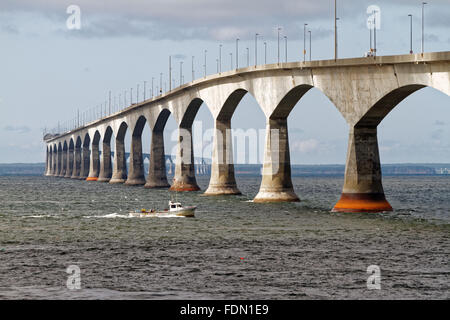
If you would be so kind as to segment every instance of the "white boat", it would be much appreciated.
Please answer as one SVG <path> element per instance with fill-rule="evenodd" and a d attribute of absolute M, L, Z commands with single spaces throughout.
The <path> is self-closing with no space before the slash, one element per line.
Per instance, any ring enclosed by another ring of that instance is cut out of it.
<path fill-rule="evenodd" d="M 194 217 L 196 206 L 182 206 L 181 203 L 169 201 L 169 208 L 161 211 L 153 210 L 154 209 L 148 210 L 143 209 L 139 211 L 137 210 L 134 212 L 130 212 L 130 216 L 135 217 L 171 217 L 175 216 L 182 217 Z"/>

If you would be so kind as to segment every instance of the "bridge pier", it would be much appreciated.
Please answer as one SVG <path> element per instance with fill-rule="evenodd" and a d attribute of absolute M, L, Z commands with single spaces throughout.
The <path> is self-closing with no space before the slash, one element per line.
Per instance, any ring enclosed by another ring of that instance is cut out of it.
<path fill-rule="evenodd" d="M 175 169 L 175 173 L 172 186 L 170 188 L 171 191 L 196 191 L 201 190 L 197 184 L 195 176 L 194 157 L 192 145 L 192 127 L 187 128 L 183 128 L 179 127 L 179 136 L 177 148 L 177 152 Z"/>
<path fill-rule="evenodd" d="M 98 181 L 100 163 L 99 156 L 99 144 L 97 143 L 92 143 L 92 148 L 90 156 L 90 161 L 88 178 L 87 176 L 86 181 Z"/>
<path fill-rule="evenodd" d="M 345 175 L 345 180 L 342 194 L 340 199 L 333 208 L 332 212 L 374 212 L 391 211 L 392 207 L 385 198 L 382 182 L 382 178 L 377 137 L 377 127 L 355 127 L 350 129 Z"/>
<path fill-rule="evenodd" d="M 75 146 L 74 150 L 74 154 L 73 165 L 72 174 L 71 178 L 74 179 L 79 179 L 80 175 L 81 161 L 81 147 L 79 147 Z"/>
<path fill-rule="evenodd" d="M 123 139 L 117 139 L 116 137 L 115 147 L 114 158 L 113 171 L 112 176 L 109 182 L 109 183 L 114 184 L 123 183 L 126 181 L 127 177 L 126 161 L 125 154 L 125 148 Z"/>
<path fill-rule="evenodd" d="M 52 176 L 56 176 L 57 168 L 57 153 L 55 149 L 54 148 L 52 155 L 52 170 L 51 174 Z"/>
<path fill-rule="evenodd" d="M 89 175 L 90 159 L 90 153 L 89 146 L 83 146 L 82 148 L 81 163 L 79 179 L 81 180 L 85 180 L 88 176 Z"/>
<path fill-rule="evenodd" d="M 280 118 L 276 119 L 268 119 L 266 126 L 266 142 L 261 186 L 258 193 L 253 201 L 256 202 L 296 202 L 300 201 L 294 191 L 291 176 L 291 172 L 289 146 L 287 126 L 287 118 Z"/>
<path fill-rule="evenodd" d="M 74 157 L 73 148 L 71 148 L 69 147 L 67 151 L 67 158 L 66 169 L 66 173 L 64 177 L 67 178 L 71 178 L 73 169 L 73 163 Z"/>
<path fill-rule="evenodd" d="M 45 176 L 50 176 L 51 174 L 51 170 L 52 164 L 51 166 L 52 157 L 51 153 L 48 149 L 48 147 L 47 146 L 46 159 L 46 165 Z"/>
<path fill-rule="evenodd" d="M 111 178 L 112 174 L 111 157 L 111 151 L 110 142 L 103 142 L 102 149 L 102 153 L 100 161 L 100 170 L 97 182 L 109 182 Z"/>
<path fill-rule="evenodd" d="M 132 135 L 132 138 L 130 152 L 130 157 L 128 174 L 128 178 L 125 183 L 127 185 L 145 185 L 146 181 L 145 180 L 143 159 L 142 152 L 142 145 L 141 134 L 137 135 Z"/>
<path fill-rule="evenodd" d="M 144 188 L 169 188 L 170 186 L 167 180 L 165 161 L 164 142 L 163 130 L 153 130 L 150 151 L 150 159 L 149 170 L 146 183 Z"/>
<path fill-rule="evenodd" d="M 213 140 L 213 146 L 210 183 L 204 195 L 237 195 L 241 194 L 240 190 L 237 187 L 234 172 L 231 129 L 231 118 L 226 120 L 220 120 L 218 118 L 215 122 L 215 132 Z"/>
<path fill-rule="evenodd" d="M 67 161 L 67 150 L 62 149 L 61 154 L 61 165 L 60 170 L 59 177 L 63 177 L 65 176 Z"/>

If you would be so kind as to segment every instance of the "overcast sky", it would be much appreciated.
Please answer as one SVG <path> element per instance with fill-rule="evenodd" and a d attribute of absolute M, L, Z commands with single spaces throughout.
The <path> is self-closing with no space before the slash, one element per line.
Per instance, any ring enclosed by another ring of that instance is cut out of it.
<path fill-rule="evenodd" d="M 195 74 L 202 74 L 204 49 L 208 50 L 207 74 L 215 74 L 219 45 L 223 43 L 222 54 L 222 70 L 230 69 L 230 53 L 235 53 L 235 37 L 241 38 L 239 61 L 246 65 L 246 46 L 251 51 L 250 63 L 254 63 L 254 35 L 260 33 L 259 49 L 261 63 L 264 40 L 268 49 L 267 63 L 275 62 L 277 55 L 277 26 L 282 27 L 282 36 L 288 36 L 288 61 L 297 61 L 303 58 L 303 24 L 307 22 L 312 34 L 312 60 L 333 58 L 333 27 L 334 1 L 330 0 L 193 0 L 189 1 L 171 0 L 69 0 L 1 0 L 0 8 L 0 162 L 41 162 L 45 160 L 42 130 L 74 117 L 78 108 L 82 111 L 105 102 L 109 89 L 116 95 L 147 81 L 147 85 L 163 71 L 166 83 L 168 54 L 173 56 L 175 65 L 184 60 L 185 81 L 191 81 L 190 63 L 191 56 L 195 56 Z M 450 162 L 450 97 L 433 89 L 425 88 L 410 96 L 389 114 L 379 127 L 380 154 L 383 163 L 413 162 Z M 421 38 L 421 1 L 409 0 L 373 1 L 357 0 L 339 0 L 338 12 L 339 57 L 361 57 L 369 48 L 369 31 L 366 26 L 368 5 L 379 5 L 381 12 L 381 28 L 377 32 L 377 50 L 379 55 L 405 54 L 409 52 L 409 14 L 413 14 L 413 50 L 419 53 Z M 289 117 L 289 129 L 292 163 L 345 163 L 348 134 L 348 126 L 330 101 L 317 90 L 311 90 L 298 104 Z M 429 0 L 425 8 L 425 51 L 450 51 L 450 0 Z M 265 128 L 265 119 L 253 98 L 248 94 L 238 107 L 232 121 L 233 129 Z M 69 16 L 65 10 L 73 4 L 81 8 L 81 30 L 69 30 L 65 24 Z M 197 118 L 204 130 L 213 127 L 212 117 L 203 105 Z M 172 118 L 168 123 L 167 150 L 171 150 L 170 132 L 175 126 Z M 147 128 L 144 132 L 144 151 L 148 152 L 150 132 Z M 174 77 L 179 85 L 178 67 L 174 67 Z M 206 150 L 204 156 L 209 157 L 211 152 Z"/>

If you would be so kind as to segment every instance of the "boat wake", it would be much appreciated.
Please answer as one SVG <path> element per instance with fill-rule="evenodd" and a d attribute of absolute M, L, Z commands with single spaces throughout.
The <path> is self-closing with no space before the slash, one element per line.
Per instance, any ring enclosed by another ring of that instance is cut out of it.
<path fill-rule="evenodd" d="M 184 218 L 181 216 L 175 215 L 175 214 L 155 215 L 135 215 L 130 213 L 128 214 L 123 214 L 113 213 L 111 214 L 102 215 L 90 216 L 85 216 L 85 218 L 123 218 L 121 219 L 128 218 Z"/>

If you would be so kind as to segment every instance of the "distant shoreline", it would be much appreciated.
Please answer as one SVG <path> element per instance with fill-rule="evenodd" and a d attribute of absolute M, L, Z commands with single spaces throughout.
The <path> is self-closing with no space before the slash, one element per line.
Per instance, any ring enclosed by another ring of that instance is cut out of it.
<path fill-rule="evenodd" d="M 382 170 L 383 176 L 450 176 L 450 163 L 405 163 L 403 164 L 386 164 L 382 165 Z M 336 176 L 343 177 L 345 172 L 345 164 L 302 165 L 294 164 L 291 167 L 291 174 L 293 177 L 300 176 Z M 45 169 L 45 163 L 11 163 L 7 164 L 0 164 L 0 176 L 43 176 Z M 261 164 L 235 164 L 235 176 L 261 176 Z M 145 169 L 147 173 L 148 164 L 146 162 Z M 205 176 L 205 174 L 197 174 L 200 176 Z"/>

